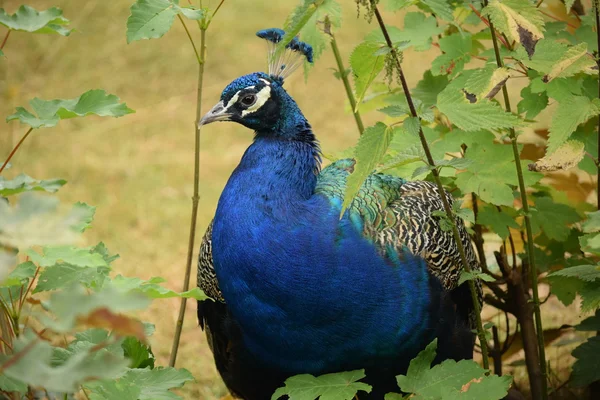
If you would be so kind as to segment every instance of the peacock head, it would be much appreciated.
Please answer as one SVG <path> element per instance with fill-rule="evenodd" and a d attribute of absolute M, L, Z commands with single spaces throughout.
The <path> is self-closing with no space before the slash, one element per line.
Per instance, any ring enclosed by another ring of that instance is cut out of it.
<path fill-rule="evenodd" d="M 257 36 L 266 40 L 269 45 L 269 73 L 257 72 L 239 77 L 226 86 L 221 95 L 220 101 L 200 120 L 200 125 L 204 125 L 218 121 L 233 121 L 259 132 L 271 131 L 276 130 L 289 120 L 301 114 L 296 104 L 283 87 L 284 80 L 302 64 L 305 58 L 308 62 L 313 63 L 313 52 L 311 46 L 294 38 L 286 45 L 284 51 L 279 51 L 277 44 L 285 37 L 285 32 L 280 29 L 272 28 L 257 32 Z"/>

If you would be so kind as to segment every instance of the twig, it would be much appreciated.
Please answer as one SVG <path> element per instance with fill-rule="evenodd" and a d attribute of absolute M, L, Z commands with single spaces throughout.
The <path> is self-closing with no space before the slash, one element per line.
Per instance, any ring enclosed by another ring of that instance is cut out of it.
<path fill-rule="evenodd" d="M 31 127 L 21 139 L 13 149 L 4 163 L 0 169 L 0 174 L 1 174 L 18 149 L 31 132 L 33 131 L 33 127 Z"/>
<path fill-rule="evenodd" d="M 527 263 L 530 269 L 530 275 L 533 297 L 533 310 L 535 318 L 537 338 L 537 345 L 538 349 L 542 383 L 542 391 L 539 395 L 545 400 L 547 399 L 546 359 L 545 354 L 543 330 L 541 318 L 538 288 L 538 282 L 537 269 L 535 263 L 533 238 L 529 208 L 526 189 L 520 159 L 516 133 L 513 127 L 509 131 L 509 136 L 512 145 L 523 210 L 527 236 Z M 498 68 L 503 68 L 503 62 L 500 54 L 496 32 L 491 21 L 489 23 Z M 507 87 L 505 84 L 502 88 L 506 111 L 512 113 L 510 103 Z M 487 5 L 488 1 L 484 0 L 484 4 Z"/>
<path fill-rule="evenodd" d="M 6 34 L 1 44 L 0 45 L 0 49 L 1 51 L 4 47 L 9 37 L 12 30 L 10 29 L 9 29 Z"/>
<path fill-rule="evenodd" d="M 595 19 L 596 23 L 597 49 L 598 53 L 595 57 L 600 57 L 600 12 L 598 8 L 599 4 L 598 0 L 594 0 Z M 600 163 L 596 162 L 598 171 L 597 188 L 597 207 L 600 211 Z M 600 119 L 599 117 L 598 126 L 598 152 L 597 156 L 600 161 Z M 597 63 L 599 67 L 599 73 L 598 90 L 598 96 L 600 99 L 600 58 L 598 58 Z"/>
<path fill-rule="evenodd" d="M 539 12 L 542 14 L 547 16 L 548 17 L 557 21 L 565 23 L 568 26 L 572 28 L 577 29 L 577 26 L 574 25 L 557 17 L 546 12 L 540 9 Z"/>
<path fill-rule="evenodd" d="M 338 67 L 338 71 L 343 82 L 346 93 L 351 106 L 352 111 L 360 136 L 364 131 L 364 125 L 361 118 L 360 114 L 356 106 L 356 101 L 354 97 L 350 83 L 348 79 L 348 74 L 345 68 L 335 37 L 332 32 L 326 29 L 326 33 L 328 33 L 331 37 L 331 47 Z"/>
<path fill-rule="evenodd" d="M 200 129 L 199 122 L 202 116 L 201 112 L 204 71 L 206 48 L 206 23 L 199 24 L 201 37 L 200 42 L 200 56 L 198 59 L 199 66 L 198 73 L 197 96 L 197 102 L 195 128 L 195 141 L 194 180 L 194 190 L 192 200 L 192 207 L 189 236 L 183 291 L 189 290 L 190 282 L 192 259 L 193 259 L 198 208 L 199 199 L 200 153 Z M 170 356 L 169 365 L 174 368 L 175 365 L 186 311 L 187 298 L 181 298 L 179 312 Z"/>
<path fill-rule="evenodd" d="M 444 209 L 449 221 L 451 222 L 454 238 L 459 251 L 462 263 L 466 272 L 472 272 L 466 257 L 464 247 L 462 243 L 458 229 L 454 222 L 454 218 L 451 207 L 448 203 L 442 183 L 428 144 L 423 132 L 421 125 L 419 125 L 419 137 L 429 165 L 433 167 L 432 174 L 438 190 Z M 384 22 L 376 5 L 372 3 L 374 14 L 376 17 L 381 30 L 395 60 L 397 70 L 400 80 L 412 117 L 420 119 L 416 111 L 404 74 L 397 52 L 390 37 Z M 477 325 L 477 329 L 482 351 L 482 359 L 484 368 L 489 370 L 489 363 L 487 345 L 484 331 L 481 319 L 481 310 L 474 281 L 469 279 L 468 284 L 470 289 Z"/>
<path fill-rule="evenodd" d="M 198 52 L 197 48 L 193 39 L 183 19 L 180 14 L 176 14 L 179 19 L 186 33 L 195 53 L 198 64 L 202 64 L 202 60 Z"/>

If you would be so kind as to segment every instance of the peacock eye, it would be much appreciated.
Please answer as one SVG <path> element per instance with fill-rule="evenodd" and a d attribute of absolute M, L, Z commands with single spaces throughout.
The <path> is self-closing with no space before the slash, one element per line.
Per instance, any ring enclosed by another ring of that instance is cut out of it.
<path fill-rule="evenodd" d="M 249 95 L 245 95 L 241 100 L 241 103 L 245 106 L 247 107 L 251 106 L 255 103 L 257 98 L 256 95 L 252 94 L 247 94 Z"/>

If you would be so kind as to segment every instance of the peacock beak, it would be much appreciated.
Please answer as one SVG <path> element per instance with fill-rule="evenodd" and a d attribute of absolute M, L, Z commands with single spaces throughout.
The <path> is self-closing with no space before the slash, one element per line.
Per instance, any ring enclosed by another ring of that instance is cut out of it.
<path fill-rule="evenodd" d="M 223 101 L 218 102 L 209 112 L 205 114 L 199 122 L 199 127 L 213 122 L 220 121 L 229 121 L 232 114 L 227 112 L 227 110 L 224 105 Z"/>

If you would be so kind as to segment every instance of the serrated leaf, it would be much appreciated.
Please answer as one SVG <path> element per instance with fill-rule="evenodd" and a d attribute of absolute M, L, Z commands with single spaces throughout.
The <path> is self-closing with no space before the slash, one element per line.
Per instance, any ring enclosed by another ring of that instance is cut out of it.
<path fill-rule="evenodd" d="M 596 211 L 594 212 L 586 213 L 587 217 L 587 218 L 582 225 L 582 228 L 583 232 L 588 233 L 600 231 L 600 211 Z"/>
<path fill-rule="evenodd" d="M 50 8 L 44 11 L 38 11 L 33 8 L 22 4 L 15 14 L 11 15 L 7 14 L 5 10 L 0 7 L 0 24 L 5 26 L 12 30 L 23 31 L 35 33 L 56 33 L 63 36 L 68 36 L 72 31 L 63 27 L 70 21 L 62 16 L 62 9 L 55 7 Z"/>
<path fill-rule="evenodd" d="M 431 49 L 432 39 L 443 32 L 444 27 L 438 26 L 435 17 L 430 16 L 428 17 L 419 12 L 410 12 L 405 15 L 403 30 L 393 26 L 386 26 L 393 44 L 396 45 L 403 42 L 408 42 L 417 51 L 425 51 Z M 382 45 L 387 45 L 380 28 L 371 32 L 364 40 L 378 43 Z"/>
<path fill-rule="evenodd" d="M 570 12 L 573 5 L 575 1 L 576 0 L 565 0 L 564 2 L 567 13 L 569 13 Z"/>
<path fill-rule="evenodd" d="M 581 220 L 577 212 L 571 207 L 565 204 L 555 203 L 550 197 L 540 197 L 535 199 L 535 207 L 531 211 L 531 220 L 533 229 L 535 234 L 541 229 L 551 239 L 562 241 L 566 240 L 569 234 L 570 230 L 568 226 Z"/>
<path fill-rule="evenodd" d="M 537 93 L 533 93 L 530 86 L 527 86 L 522 89 L 520 94 L 522 98 L 517 105 L 518 110 L 519 114 L 526 113 L 526 119 L 531 119 L 535 118 L 538 114 L 548 106 L 548 96 L 545 91 Z"/>
<path fill-rule="evenodd" d="M 181 399 L 181 397 L 169 391 L 172 389 L 182 387 L 185 383 L 194 380 L 193 376 L 185 369 L 177 369 L 169 367 L 160 367 L 153 369 L 130 369 L 116 381 L 101 381 L 83 385 L 91 391 L 91 400 L 100 400 L 128 399 L 145 400 L 170 400 Z M 135 388 L 139 389 L 131 393 L 131 388 Z M 134 394 L 134 397 L 128 397 Z"/>
<path fill-rule="evenodd" d="M 593 336 L 574 350 L 573 349 L 572 356 L 578 359 L 573 365 L 573 370 L 570 379 L 570 384 L 576 387 L 586 386 L 593 382 L 600 380 L 600 357 L 597 356 L 600 354 L 600 336 Z"/>
<path fill-rule="evenodd" d="M 418 82 L 416 88 L 412 90 L 413 97 L 422 101 L 426 105 L 433 105 L 437 103 L 437 97 L 440 92 L 444 90 L 448 83 L 448 79 L 446 75 L 433 76 L 430 69 L 423 74 L 422 80 Z"/>
<path fill-rule="evenodd" d="M 551 285 L 551 292 L 566 306 L 572 304 L 576 297 L 577 292 L 584 286 L 584 282 L 576 278 L 570 277 L 558 277 L 548 276 L 547 279 Z"/>
<path fill-rule="evenodd" d="M 453 124 L 465 131 L 475 131 L 483 129 L 489 130 L 514 127 L 522 125 L 521 120 L 514 114 L 505 112 L 498 104 L 486 99 L 480 101 L 472 104 L 466 97 L 462 88 L 465 81 L 464 76 L 453 81 L 439 94 L 437 105 L 439 111 L 445 114 Z"/>
<path fill-rule="evenodd" d="M 596 115 L 600 113 L 600 101 L 597 99 L 591 100 L 585 96 L 571 96 L 568 99 L 560 102 L 554 114 L 550 127 L 550 135 L 548 141 L 548 146 L 547 153 L 551 154 L 558 150 L 558 148 L 566 142 L 579 125 L 585 122 Z"/>
<path fill-rule="evenodd" d="M 7 277 L 0 286 L 4 287 L 17 286 L 21 286 L 28 283 L 29 279 L 33 278 L 35 274 L 37 269 L 36 265 L 29 261 L 27 261 L 18 265 Z"/>
<path fill-rule="evenodd" d="M 131 14 L 127 21 L 127 44 L 137 40 L 159 38 L 169 31 L 178 12 L 176 5 L 172 1 L 166 0 L 137 0 L 131 7 Z"/>
<path fill-rule="evenodd" d="M 13 179 L 8 180 L 0 176 L 0 196 L 7 196 L 29 191 L 43 191 L 51 193 L 55 192 L 66 183 L 66 180 L 62 179 L 38 180 L 34 179 L 27 175 L 22 173 Z"/>
<path fill-rule="evenodd" d="M 378 110 L 379 111 L 391 117 L 401 117 L 409 114 L 409 110 L 405 107 L 397 105 L 390 105 Z"/>
<path fill-rule="evenodd" d="M 109 268 L 88 267 L 84 267 L 67 264 L 59 264 L 45 268 L 40 275 L 39 279 L 33 293 L 63 289 L 68 288 L 74 284 L 82 284 L 89 288 L 93 286 L 100 287 L 109 274 Z"/>
<path fill-rule="evenodd" d="M 406 393 L 410 393 L 420 399 L 439 400 L 462 398 L 482 400 L 496 400 L 505 396 L 512 381 L 512 377 L 508 376 L 499 377 L 494 375 L 486 376 L 486 371 L 476 363 L 470 360 L 462 360 L 458 362 L 451 360 L 447 360 L 429 369 L 430 365 L 434 358 L 437 340 L 434 340 L 427 348 L 419 353 L 416 358 L 412 360 L 406 375 L 400 375 L 396 377 L 401 390 Z"/>
<path fill-rule="evenodd" d="M 476 100 L 491 99 L 500 91 L 510 77 L 510 71 L 506 68 L 485 67 L 487 68 L 478 69 L 473 71 L 468 78 L 465 84 L 464 91 L 475 96 Z"/>
<path fill-rule="evenodd" d="M 74 243 L 80 235 L 72 227 L 79 223 L 83 217 L 76 209 L 67 214 L 57 212 L 58 199 L 51 197 L 36 195 L 32 193 L 23 193 L 18 198 L 17 203 L 12 205 L 0 200 L 0 243 L 15 248 L 26 248 L 36 245 L 48 245 Z"/>
<path fill-rule="evenodd" d="M 0 359 L 4 365 L 12 358 L 12 363 L 3 369 L 3 374 L 11 378 L 16 379 L 34 387 L 42 387 L 49 391 L 65 393 L 78 391 L 81 384 L 93 379 L 114 378 L 123 373 L 127 365 L 127 360 L 107 352 L 98 357 L 94 351 L 88 350 L 75 353 L 64 362 L 57 366 L 53 366 L 53 348 L 48 342 L 41 340 L 32 332 L 28 331 L 15 340 L 13 348 L 14 354 L 21 354 L 16 360 L 9 355 L 1 355 Z"/>
<path fill-rule="evenodd" d="M 287 379 L 284 387 L 278 388 L 272 396 L 270 400 L 275 400 L 287 395 L 290 400 L 314 400 L 318 398 L 322 400 L 352 400 L 360 390 L 369 393 L 372 389 L 370 385 L 358 381 L 366 376 L 363 370 L 351 371 L 322 375 L 317 377 L 307 374 L 297 375 Z"/>
<path fill-rule="evenodd" d="M 515 220 L 510 216 L 502 211 L 498 211 L 496 207 L 487 206 L 479 211 L 477 218 L 477 223 L 479 224 L 488 226 L 504 240 L 509 236 L 509 228 L 517 229 L 520 227 Z"/>
<path fill-rule="evenodd" d="M 340 215 L 342 215 L 352 202 L 367 177 L 371 174 L 386 152 L 393 136 L 393 130 L 389 127 L 379 121 L 376 125 L 366 128 L 360 138 L 356 147 L 354 156 L 356 163 L 353 173 L 348 176 L 342 209 Z"/>
<path fill-rule="evenodd" d="M 584 143 L 574 140 L 568 140 L 560 146 L 558 148 L 554 153 L 545 156 L 541 159 L 534 163 L 529 165 L 529 169 L 538 172 L 547 172 L 561 170 L 567 170 L 578 165 L 585 155 Z"/>
<path fill-rule="evenodd" d="M 431 70 L 433 75 L 449 75 L 453 76 L 462 71 L 466 63 L 470 61 L 472 48 L 472 38 L 471 34 L 463 32 L 445 36 L 439 40 L 439 48 L 444 53 L 433 60 Z"/>
<path fill-rule="evenodd" d="M 9 377 L 4 374 L 0 374 L 0 389 L 4 391 L 9 393 L 13 392 L 17 392 L 21 394 L 25 394 L 27 392 L 28 388 L 27 384 L 23 383 L 21 380 L 14 378 Z"/>
<path fill-rule="evenodd" d="M 147 281 L 136 277 L 131 278 L 118 275 L 112 280 L 112 286 L 124 290 L 129 290 L 143 293 L 151 299 L 180 297 L 187 298 L 192 298 L 196 300 L 204 300 L 208 298 L 198 287 L 184 292 L 177 292 L 158 285 L 166 281 L 162 278 L 158 277 L 154 277 Z"/>
<path fill-rule="evenodd" d="M 591 317 L 589 317 L 582 321 L 577 325 L 575 327 L 576 330 L 581 331 L 596 331 L 600 330 L 600 309 L 595 311 L 595 315 Z"/>
<path fill-rule="evenodd" d="M 80 286 L 76 285 L 67 290 L 54 293 L 51 295 L 50 300 L 45 303 L 45 307 L 56 316 L 56 320 L 51 320 L 46 317 L 40 316 L 40 319 L 50 328 L 58 332 L 68 332 L 73 328 L 78 320 L 83 320 L 98 310 L 106 310 L 113 313 L 118 313 L 144 309 L 149 303 L 149 299 L 138 293 L 125 292 L 114 288 L 109 285 L 105 285 L 101 291 L 88 293 Z"/>
<path fill-rule="evenodd" d="M 381 55 L 378 56 L 374 54 L 382 47 L 379 44 L 370 42 L 363 42 L 355 48 L 350 57 L 350 66 L 351 64 L 355 85 L 355 91 L 357 104 L 361 103 L 365 95 L 368 88 L 376 77 L 383 69 L 385 61 L 385 57 Z"/>
<path fill-rule="evenodd" d="M 465 158 L 474 161 L 464 172 L 459 173 L 455 182 L 459 189 L 465 193 L 475 192 L 483 201 L 496 205 L 512 206 L 514 198 L 512 186 L 518 186 L 518 179 L 515 170 L 514 155 L 511 146 L 492 142 L 483 141 L 473 144 L 466 153 Z M 542 175 L 524 169 L 523 173 L 526 184 L 531 185 L 541 179 Z M 494 163 L 489 162 L 494 159 Z"/>
<path fill-rule="evenodd" d="M 379 172 L 405 165 L 411 163 L 424 160 L 425 154 L 421 144 L 419 143 L 408 147 L 399 152 L 392 157 L 388 162 L 378 169 Z"/>
<path fill-rule="evenodd" d="M 454 19 L 452 11 L 452 7 L 450 5 L 447 0 L 420 0 L 419 3 L 424 5 L 428 7 L 435 15 L 442 19 L 446 21 L 453 21 Z"/>
<path fill-rule="evenodd" d="M 566 268 L 553 272 L 548 276 L 559 276 L 572 277 L 577 278 L 583 281 L 592 282 L 596 280 L 600 280 L 600 267 L 597 265 L 580 265 Z"/>
<path fill-rule="evenodd" d="M 63 263 L 81 267 L 109 267 L 102 255 L 96 252 L 90 247 L 84 248 L 80 248 L 69 246 L 47 246 L 43 248 L 42 255 L 32 250 L 28 250 L 27 254 L 33 262 L 37 263 L 42 267 L 47 267 Z"/>
<path fill-rule="evenodd" d="M 487 282 L 493 282 L 495 279 L 491 276 L 485 273 L 480 271 L 476 271 L 468 272 L 463 270 L 461 273 L 459 280 L 457 285 L 459 286 L 463 283 L 469 280 L 475 280 L 480 279 Z"/>
<path fill-rule="evenodd" d="M 581 72 L 588 74 L 596 74 L 595 68 L 597 67 L 595 61 L 591 57 L 587 55 L 587 45 L 584 43 L 580 43 L 574 46 L 569 46 L 563 43 L 551 40 L 542 40 L 537 44 L 535 53 L 531 59 L 520 49 L 516 50 L 515 57 L 528 67 L 540 73 L 543 77 L 543 81 L 547 83 L 556 78 L 564 77 L 562 78 L 570 77 Z"/>
<path fill-rule="evenodd" d="M 487 7 L 482 10 L 481 14 L 489 16 L 495 28 L 506 35 L 509 39 L 521 43 L 530 57 L 534 54 L 536 42 L 543 38 L 544 24 L 544 19 L 538 8 L 533 4 L 528 1 L 516 0 L 492 0 Z"/>
<path fill-rule="evenodd" d="M 141 341 L 134 337 L 128 337 L 123 341 L 122 346 L 125 355 L 130 361 L 129 368 L 148 368 L 153 369 L 155 366 L 155 358 L 150 346 L 141 342 Z"/>
<path fill-rule="evenodd" d="M 117 96 L 108 94 L 103 90 L 91 90 L 76 98 L 67 100 L 60 99 L 50 100 L 44 100 L 35 98 L 29 102 L 34 114 L 21 107 L 17 107 L 16 112 L 6 118 L 7 122 L 14 120 L 18 120 L 24 124 L 29 125 L 33 128 L 51 127 L 56 126 L 61 119 L 66 119 L 91 115 L 119 117 L 135 112 L 129 109 L 125 103 L 121 103 Z"/>
<path fill-rule="evenodd" d="M 177 11 L 187 18 L 187 19 L 194 20 L 200 20 L 205 17 L 204 16 L 205 14 L 204 10 L 198 9 L 192 6 L 182 7 L 177 6 L 179 7 L 176 7 Z"/>
<path fill-rule="evenodd" d="M 418 135 L 420 130 L 421 130 L 421 125 L 420 121 L 418 117 L 409 117 L 404 120 L 402 125 L 405 131 L 410 134 L 417 135 Z"/>

